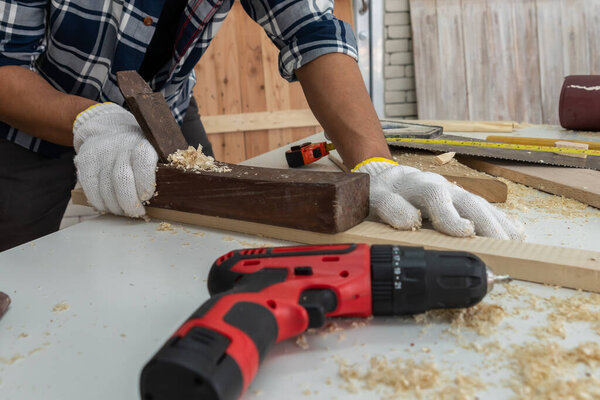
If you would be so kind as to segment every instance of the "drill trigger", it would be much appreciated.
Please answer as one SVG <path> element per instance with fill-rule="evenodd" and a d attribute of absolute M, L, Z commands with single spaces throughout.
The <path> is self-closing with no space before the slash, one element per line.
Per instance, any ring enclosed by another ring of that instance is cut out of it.
<path fill-rule="evenodd" d="M 337 307 L 337 298 L 335 293 L 329 289 L 309 289 L 302 292 L 298 303 L 303 306 L 307 312 L 309 317 L 309 321 L 308 328 L 321 328 L 325 323 L 326 313 L 333 312 Z"/>

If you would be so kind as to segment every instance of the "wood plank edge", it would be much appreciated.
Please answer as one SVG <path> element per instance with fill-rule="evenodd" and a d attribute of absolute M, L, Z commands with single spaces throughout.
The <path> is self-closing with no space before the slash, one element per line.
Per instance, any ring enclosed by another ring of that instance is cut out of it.
<path fill-rule="evenodd" d="M 242 233 L 307 244 L 348 243 L 390 244 L 410 246 L 422 246 L 429 249 L 465 251 L 478 255 L 498 274 L 508 274 L 516 279 L 596 292 L 600 292 L 600 252 L 521 242 L 478 237 L 472 238 L 454 238 L 431 230 L 423 229 L 415 232 L 407 231 L 399 231 L 381 223 L 366 221 L 345 232 L 334 234 L 324 234 L 262 224 L 150 207 L 146 207 L 147 215 L 153 218 Z M 72 190 L 73 204 L 88 205 L 85 195 L 81 189 Z"/>

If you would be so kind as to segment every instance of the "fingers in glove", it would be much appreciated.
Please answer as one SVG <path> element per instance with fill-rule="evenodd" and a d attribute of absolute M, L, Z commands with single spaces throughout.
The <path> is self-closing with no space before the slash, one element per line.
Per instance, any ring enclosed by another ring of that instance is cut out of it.
<path fill-rule="evenodd" d="M 452 197 L 446 185 L 434 184 L 425 184 L 420 191 L 418 202 L 423 205 L 435 229 L 449 235 L 459 237 L 469 237 L 475 235 L 475 227 L 472 221 L 461 216 L 453 204 Z"/>
<path fill-rule="evenodd" d="M 371 208 L 382 221 L 397 229 L 404 230 L 408 230 L 421 227 L 421 218 L 419 210 L 413 206 L 401 196 L 388 190 L 382 189 L 371 191 L 370 198 Z"/>
<path fill-rule="evenodd" d="M 119 206 L 123 211 L 124 214 L 131 217 L 139 217 L 145 214 L 145 210 L 140 199 L 138 198 L 134 173 L 130 161 L 131 152 L 127 151 L 123 151 L 118 156 L 112 172 L 112 180 L 113 186 Z"/>
<path fill-rule="evenodd" d="M 500 223 L 499 214 L 495 208 L 484 199 L 461 189 L 455 192 L 454 201 L 455 206 L 461 215 L 473 221 L 475 227 L 475 231 L 477 235 L 501 239 L 509 239 L 510 237 L 505 228 L 510 222 L 506 219 L 506 224 Z"/>
<path fill-rule="evenodd" d="M 81 150 L 80 153 L 75 156 L 74 161 L 76 168 L 78 180 L 82 187 L 89 203 L 96 209 L 102 212 L 106 212 L 107 209 L 100 193 L 99 178 L 99 171 L 96 167 L 98 164 L 97 156 L 95 152 L 86 150 L 84 145 Z"/>
<path fill-rule="evenodd" d="M 106 163 L 102 168 L 100 172 L 99 183 L 99 188 L 101 196 L 108 211 L 113 214 L 118 215 L 123 215 L 123 210 L 120 206 L 117 197 L 113 183 L 113 169 L 115 165 L 114 161 L 110 163 Z"/>
<path fill-rule="evenodd" d="M 133 173 L 135 180 L 136 189 L 138 198 L 143 202 L 149 200 L 153 195 L 155 191 L 156 169 L 158 159 L 158 155 L 150 143 L 145 140 L 143 140 L 134 148 L 132 160 Z"/>
<path fill-rule="evenodd" d="M 492 211 L 494 214 L 510 240 L 516 240 L 521 241 L 525 239 L 525 228 L 523 224 L 518 220 L 509 218 L 505 213 L 498 209 L 494 206 L 490 204 Z"/>

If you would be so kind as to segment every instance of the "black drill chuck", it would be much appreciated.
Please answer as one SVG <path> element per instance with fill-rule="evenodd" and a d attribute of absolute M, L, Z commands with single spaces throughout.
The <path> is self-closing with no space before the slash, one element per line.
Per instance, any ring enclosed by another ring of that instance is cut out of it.
<path fill-rule="evenodd" d="M 464 252 L 440 251 L 426 250 L 420 247 L 410 247 L 386 245 L 372 245 L 371 250 L 372 306 L 373 315 L 394 315 L 422 313 L 428 310 L 442 308 L 463 308 L 472 306 L 481 301 L 488 291 L 488 271 L 484 262 L 475 255 Z"/>

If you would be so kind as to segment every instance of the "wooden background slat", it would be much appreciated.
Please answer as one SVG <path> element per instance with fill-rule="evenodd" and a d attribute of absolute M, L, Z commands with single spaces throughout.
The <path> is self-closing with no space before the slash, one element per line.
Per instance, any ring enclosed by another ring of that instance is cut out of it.
<path fill-rule="evenodd" d="M 536 123 L 558 124 L 558 102 L 564 76 L 572 74 L 600 74 L 600 1 L 594 0 L 410 0 L 419 119 L 515 120 Z"/>
<path fill-rule="evenodd" d="M 278 50 L 266 35 L 261 27 L 249 18 L 237 1 L 207 51 L 195 68 L 198 80 L 194 90 L 194 95 L 197 100 L 201 117 L 245 113 L 272 112 L 290 110 L 309 110 L 308 106 L 299 83 L 289 83 L 280 76 L 278 69 Z M 217 160 L 236 163 L 313 134 L 321 130 L 319 125 L 305 127 L 229 132 L 222 132 L 209 135 Z M 338 18 L 352 23 L 352 0 L 337 0 L 334 12 Z"/>

